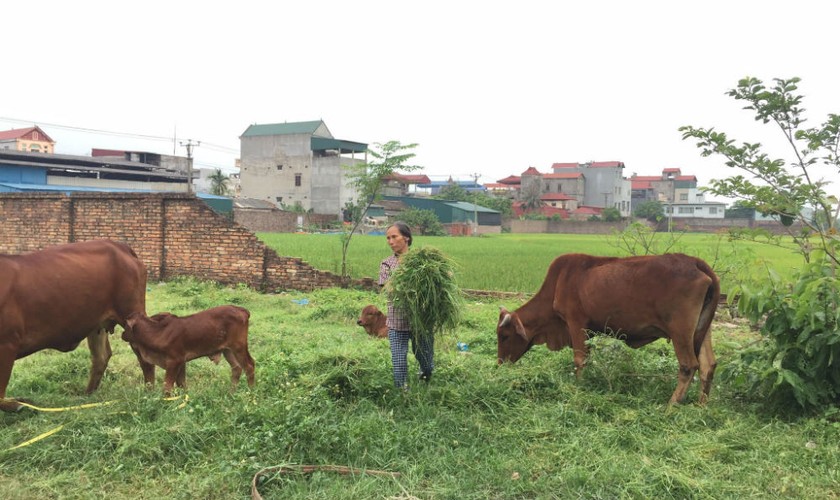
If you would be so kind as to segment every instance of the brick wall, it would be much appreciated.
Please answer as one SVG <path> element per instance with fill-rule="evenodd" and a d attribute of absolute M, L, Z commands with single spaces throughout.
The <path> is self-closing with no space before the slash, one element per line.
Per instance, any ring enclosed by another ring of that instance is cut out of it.
<path fill-rule="evenodd" d="M 296 290 L 306 291 L 343 285 L 338 275 L 316 269 L 300 259 L 280 256 L 267 247 L 243 226 L 215 213 L 202 201 L 190 194 L 166 193 L 3 193 L 0 197 L 0 254 L 19 254 L 38 250 L 57 244 L 103 238 L 118 240 L 130 245 L 147 266 L 150 280 L 164 280 L 178 276 L 192 276 L 228 284 L 243 283 L 261 291 Z M 375 287 L 372 278 L 354 281 L 349 285 L 370 288 Z"/>
<path fill-rule="evenodd" d="M 298 217 L 301 217 L 303 227 L 314 225 L 321 227 L 325 227 L 337 221 L 337 216 L 321 214 L 302 214 L 274 209 L 254 209 L 234 208 L 234 221 L 255 232 L 294 232 L 298 230 Z"/>

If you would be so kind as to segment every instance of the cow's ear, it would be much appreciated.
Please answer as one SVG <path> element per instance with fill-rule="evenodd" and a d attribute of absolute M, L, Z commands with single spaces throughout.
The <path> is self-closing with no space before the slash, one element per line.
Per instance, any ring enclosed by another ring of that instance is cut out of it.
<path fill-rule="evenodd" d="M 525 341 L 529 341 L 529 340 L 523 324 L 517 314 L 513 319 L 514 325 L 516 333 L 522 337 Z"/>

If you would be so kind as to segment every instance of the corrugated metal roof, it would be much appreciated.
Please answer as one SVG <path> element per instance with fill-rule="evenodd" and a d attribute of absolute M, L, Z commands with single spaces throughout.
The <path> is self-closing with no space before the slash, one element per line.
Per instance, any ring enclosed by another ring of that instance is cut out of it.
<path fill-rule="evenodd" d="M 317 121 L 293 122 L 270 124 L 254 124 L 249 126 L 242 135 L 242 137 L 264 136 L 277 135 L 306 134 L 312 134 L 324 123 L 321 119 Z"/>
<path fill-rule="evenodd" d="M 367 144 L 343 140 L 314 136 L 311 139 L 311 148 L 313 151 L 336 150 L 343 154 L 345 153 L 362 152 L 367 151 Z"/>
<path fill-rule="evenodd" d="M 482 206 L 467 202 L 444 202 L 445 205 L 453 207 L 462 210 L 470 212 L 493 213 L 500 213 L 499 211 L 493 210 Z"/>

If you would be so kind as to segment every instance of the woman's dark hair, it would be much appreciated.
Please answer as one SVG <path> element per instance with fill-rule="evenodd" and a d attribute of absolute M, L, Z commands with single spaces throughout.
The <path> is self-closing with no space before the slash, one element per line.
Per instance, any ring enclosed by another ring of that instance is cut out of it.
<path fill-rule="evenodd" d="M 409 247 L 411 246 L 413 240 L 411 231 L 408 225 L 401 221 L 396 221 L 389 225 L 388 228 L 392 227 L 396 227 L 401 235 L 405 238 Z"/>

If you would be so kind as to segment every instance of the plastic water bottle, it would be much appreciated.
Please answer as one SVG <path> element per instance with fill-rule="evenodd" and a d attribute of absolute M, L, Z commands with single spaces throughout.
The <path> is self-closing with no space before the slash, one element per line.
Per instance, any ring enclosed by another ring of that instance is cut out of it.
<path fill-rule="evenodd" d="M 463 342 L 457 342 L 456 346 L 459 351 L 464 352 L 469 350 L 469 345 Z"/>

